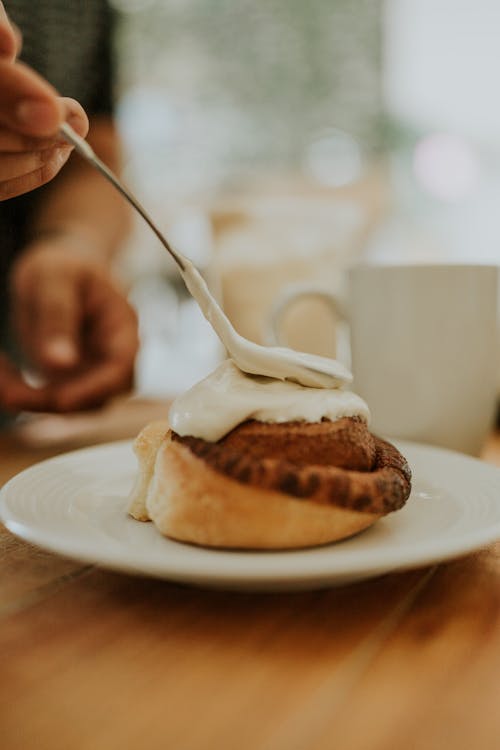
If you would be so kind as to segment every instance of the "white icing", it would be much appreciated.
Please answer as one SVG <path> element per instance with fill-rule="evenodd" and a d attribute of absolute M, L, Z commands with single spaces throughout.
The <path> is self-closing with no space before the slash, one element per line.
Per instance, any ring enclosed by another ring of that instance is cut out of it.
<path fill-rule="evenodd" d="M 229 355 L 240 369 L 247 373 L 283 380 L 292 380 L 306 386 L 317 388 L 334 388 L 352 382 L 352 375 L 346 367 L 336 360 L 291 350 L 284 347 L 266 347 L 245 339 L 234 330 L 228 319 L 209 291 L 204 280 L 192 263 L 184 259 L 184 268 L 181 273 L 188 289 L 199 305 L 204 315 L 211 325 L 226 348 Z"/>
<path fill-rule="evenodd" d="M 297 383 L 260 376 L 246 375 L 231 360 L 227 359 L 213 373 L 176 399 L 170 408 L 169 419 L 172 429 L 182 436 L 189 435 L 213 442 L 217 441 L 239 424 L 248 419 L 277 423 L 297 420 L 318 423 L 323 417 L 334 420 L 344 417 L 358 416 L 369 422 L 369 410 L 365 402 L 355 393 L 337 388 L 331 389 L 306 387 Z"/>

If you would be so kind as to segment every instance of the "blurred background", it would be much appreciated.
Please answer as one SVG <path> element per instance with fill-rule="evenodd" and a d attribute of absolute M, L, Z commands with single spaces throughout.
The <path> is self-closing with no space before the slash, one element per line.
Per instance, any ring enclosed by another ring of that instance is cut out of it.
<path fill-rule="evenodd" d="M 380 215 L 385 180 L 382 176 L 385 128 L 382 101 L 382 3 L 377 2 L 273 0 L 259 4 L 246 0 L 161 0 L 112 0 L 121 17 L 116 42 L 119 68 L 118 115 L 127 150 L 126 180 L 132 184 L 175 243 L 202 269 L 238 330 L 256 341 L 264 340 L 266 317 L 277 291 L 295 280 L 320 277 L 335 284 L 338 271 L 363 247 L 368 227 Z M 149 395 L 174 393 L 206 373 L 221 354 L 217 344 L 192 302 L 178 299 L 183 290 L 170 263 L 146 228 L 139 225 L 129 247 L 127 272 L 133 283 L 132 297 L 140 311 L 143 345 L 138 365 L 138 390 Z M 305 302 L 290 314 L 291 345 L 308 350 L 331 350 L 333 320 L 327 311 L 319 311 L 324 323 L 319 341 L 310 340 L 310 312 L 319 303 Z"/>
<path fill-rule="evenodd" d="M 240 333 L 265 342 L 269 311 L 277 294 L 289 285 L 308 279 L 333 290 L 341 286 L 345 268 L 359 262 L 481 261 L 498 263 L 500 254 L 500 104 L 496 99 L 497 74 L 500 69 L 500 3 L 492 0 L 290 0 L 110 0 L 118 16 L 116 51 L 118 63 L 117 111 L 126 151 L 125 177 L 172 241 L 200 267 Z M 223 353 L 153 235 L 138 222 L 120 267 L 140 316 L 142 346 L 137 367 L 137 395 L 152 398 L 176 395 L 211 370 Z M 297 303 L 287 319 L 287 339 L 292 346 L 331 356 L 335 338 L 330 312 L 317 299 Z"/>
<path fill-rule="evenodd" d="M 495 85 L 500 63 L 500 5 L 494 0 L 268 0 L 111 0 L 120 17 L 116 45 L 119 62 L 118 114 L 127 152 L 126 177 L 175 243 L 204 269 L 240 331 L 257 340 L 264 338 L 266 312 L 277 288 L 307 277 L 334 287 L 344 267 L 368 257 L 376 262 L 442 260 L 498 261 L 500 244 L 500 104 L 496 101 Z M 143 348 L 138 370 L 138 390 L 149 393 L 173 392 L 211 366 L 218 348 L 192 306 L 178 308 L 180 289 L 168 260 L 145 228 L 138 225 L 127 252 L 125 271 L 133 284 L 132 295 L 142 312 Z M 307 312 L 298 308 L 290 324 L 292 344 L 322 352 L 332 343 L 327 317 L 311 341 Z M 200 334 L 182 351 L 183 327 Z M 171 346 L 178 352 L 172 365 Z"/>

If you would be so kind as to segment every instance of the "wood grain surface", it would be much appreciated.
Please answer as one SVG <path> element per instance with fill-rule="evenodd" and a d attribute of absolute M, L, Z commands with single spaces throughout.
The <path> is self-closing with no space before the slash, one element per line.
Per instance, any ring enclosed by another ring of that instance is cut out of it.
<path fill-rule="evenodd" d="M 125 750 L 129 748 L 189 750 L 367 750 L 498 750 L 500 744 L 500 544 L 449 563 L 323 591 L 279 594 L 247 594 L 209 591 L 112 573 L 39 551 L 2 530 L 0 534 L 0 658 L 2 669 L 0 692 L 0 747 L 4 750 Z M 0 437 L 0 482 L 53 451 L 33 451 Z M 493 436 L 483 456 L 500 465 L 500 437 Z"/>

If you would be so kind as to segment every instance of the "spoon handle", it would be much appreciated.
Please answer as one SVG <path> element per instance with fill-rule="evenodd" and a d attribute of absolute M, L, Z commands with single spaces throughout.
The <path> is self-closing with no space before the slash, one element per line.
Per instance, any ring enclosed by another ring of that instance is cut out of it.
<path fill-rule="evenodd" d="M 140 203 L 118 178 L 95 153 L 87 141 L 79 136 L 68 123 L 63 123 L 60 128 L 60 133 L 66 141 L 70 143 L 80 155 L 90 163 L 107 179 L 112 183 L 115 187 L 139 213 L 153 231 L 167 251 L 168 251 L 182 272 L 186 270 L 186 262 L 183 256 L 171 247 L 169 243 Z"/>
<path fill-rule="evenodd" d="M 294 379 L 301 384 L 316 387 L 327 387 L 351 380 L 338 368 L 345 369 L 333 360 L 337 372 L 331 373 L 332 360 L 324 360 L 322 367 L 315 365 L 321 358 L 312 361 L 310 356 L 284 349 L 265 347 L 250 341 L 239 335 L 218 303 L 212 296 L 202 276 L 188 259 L 173 249 L 144 208 L 116 176 L 99 158 L 88 143 L 75 132 L 68 124 L 64 123 L 60 129 L 61 136 L 70 143 L 80 155 L 103 175 L 140 214 L 175 261 L 188 290 L 197 302 L 202 312 L 226 348 L 229 355 L 240 369 L 251 374 L 259 374 L 280 379 Z M 306 379 L 303 372 L 309 373 Z M 311 372 L 316 376 L 311 379 Z"/>
<path fill-rule="evenodd" d="M 60 128 L 60 133 L 68 142 L 74 146 L 76 151 L 110 181 L 114 186 L 132 205 L 140 214 L 176 262 L 187 289 L 197 302 L 202 312 L 212 326 L 226 348 L 230 349 L 238 335 L 231 323 L 217 302 L 211 295 L 205 282 L 201 275 L 189 260 L 173 249 L 143 207 L 118 178 L 99 158 L 88 143 L 75 132 L 66 122 Z"/>

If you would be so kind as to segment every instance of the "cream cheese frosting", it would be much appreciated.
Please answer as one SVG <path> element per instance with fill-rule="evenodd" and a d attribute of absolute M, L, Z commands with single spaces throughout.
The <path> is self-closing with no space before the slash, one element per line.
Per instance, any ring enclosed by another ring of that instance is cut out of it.
<path fill-rule="evenodd" d="M 181 436 L 191 435 L 214 443 L 247 419 L 255 419 L 259 421 L 280 423 L 291 421 L 319 422 L 323 418 L 335 420 L 345 417 L 359 417 L 368 422 L 370 417 L 368 406 L 356 393 L 339 388 L 312 388 L 293 382 L 244 373 L 228 358 L 212 373 L 176 399 L 170 408 L 169 417 L 171 428 Z"/>

